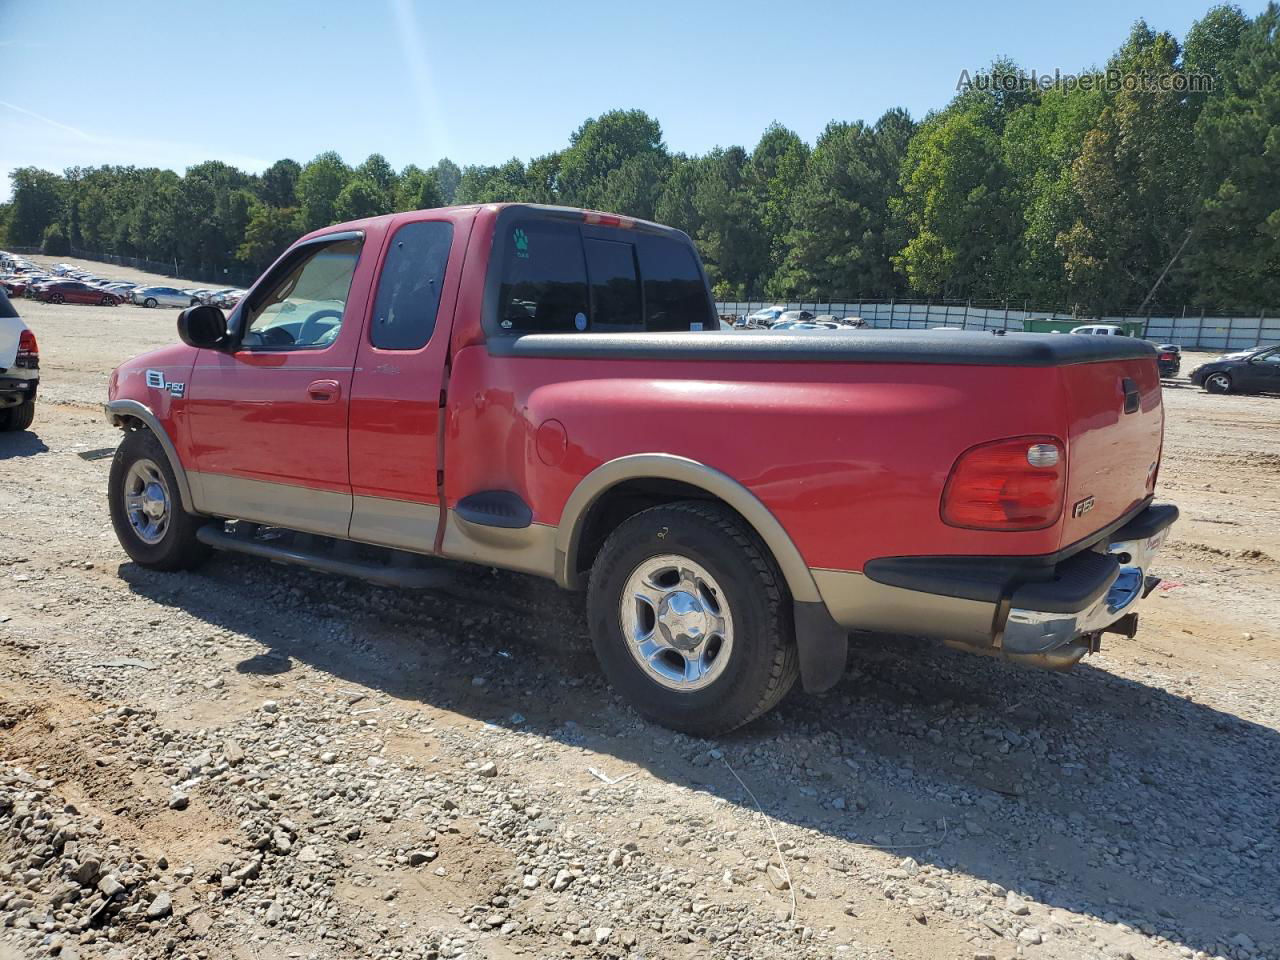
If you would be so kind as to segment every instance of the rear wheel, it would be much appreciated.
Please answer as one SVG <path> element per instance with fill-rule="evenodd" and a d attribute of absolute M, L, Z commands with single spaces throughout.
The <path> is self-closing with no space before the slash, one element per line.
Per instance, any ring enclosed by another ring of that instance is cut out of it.
<path fill-rule="evenodd" d="M 648 509 L 620 524 L 601 549 L 592 568 L 588 599 L 590 629 L 597 656 L 608 680 L 643 716 L 659 724 L 694 735 L 709 736 L 727 732 L 762 715 L 778 703 L 796 681 L 798 665 L 790 608 L 781 576 L 767 550 L 735 514 L 718 504 L 688 501 Z"/>
<path fill-rule="evenodd" d="M 1210 393 L 1219 394 L 1226 394 L 1231 392 L 1233 388 L 1232 380 L 1229 374 L 1225 372 L 1212 373 L 1204 382 L 1205 390 Z"/>
<path fill-rule="evenodd" d="M 127 431 L 113 458 L 108 487 L 109 508 L 116 535 L 125 552 L 140 565 L 166 571 L 189 569 L 201 564 L 210 554 L 210 548 L 196 539 L 196 531 L 205 523 L 204 519 L 185 512 L 179 498 L 176 478 L 160 443 L 149 430 L 140 429 Z"/>
<path fill-rule="evenodd" d="M 16 406 L 10 407 L 0 411 L 0 432 L 16 432 L 28 429 L 33 424 L 35 409 L 35 400 L 27 400 Z"/>

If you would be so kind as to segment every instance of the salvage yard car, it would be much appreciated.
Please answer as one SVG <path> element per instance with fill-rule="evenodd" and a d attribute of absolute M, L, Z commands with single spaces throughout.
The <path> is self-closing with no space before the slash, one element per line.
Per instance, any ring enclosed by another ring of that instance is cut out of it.
<path fill-rule="evenodd" d="M 1280 392 L 1280 346 L 1263 347 L 1240 355 L 1226 355 L 1201 365 L 1191 372 L 1189 378 L 1194 385 L 1199 386 L 1211 394 Z"/>
<path fill-rule="evenodd" d="M 11 432 L 25 430 L 30 427 L 34 419 L 36 397 L 39 384 L 39 350 L 35 335 L 24 323 L 4 291 L 0 289 L 0 432 Z"/>
<path fill-rule="evenodd" d="M 434 555 L 535 574 L 586 592 L 589 634 L 606 677 L 646 718 L 702 736 L 728 731 L 770 710 L 799 677 L 811 692 L 831 688 L 843 674 L 851 629 L 934 636 L 964 649 L 1032 665 L 1065 669 L 1098 647 L 1102 633 L 1135 634 L 1138 602 L 1155 584 L 1151 564 L 1178 510 L 1153 503 L 1165 423 L 1153 346 L 1137 339 L 879 330 L 793 334 L 720 332 L 706 276 L 687 235 L 652 223 L 576 209 L 513 204 L 450 208 L 389 215 L 318 230 L 295 243 L 228 316 L 206 304 L 181 312 L 178 343 L 124 363 L 110 375 L 106 416 L 125 432 L 111 468 L 107 503 L 120 544 L 139 565 L 161 570 L 193 569 L 215 548 L 413 587 L 439 581 Z"/>

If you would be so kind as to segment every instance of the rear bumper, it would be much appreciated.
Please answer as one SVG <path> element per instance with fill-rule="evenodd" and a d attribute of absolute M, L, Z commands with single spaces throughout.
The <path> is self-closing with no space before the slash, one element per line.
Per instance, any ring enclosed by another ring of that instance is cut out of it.
<path fill-rule="evenodd" d="M 1056 567 L 1054 580 L 1026 585 L 1013 592 L 1000 641 L 1002 652 L 1010 656 L 1036 656 L 1053 654 L 1080 657 L 1089 651 L 1091 638 L 1136 614 L 1135 606 L 1159 581 L 1150 574 L 1153 561 L 1179 511 L 1172 505 L 1152 506 L 1093 549 L 1077 555 Z M 1136 627 L 1136 616 L 1117 631 L 1131 634 Z"/>
<path fill-rule="evenodd" d="M 39 377 L 23 378 L 0 375 L 0 409 L 17 406 L 24 402 L 35 399 L 38 389 Z"/>
<path fill-rule="evenodd" d="M 1178 512 L 1174 505 L 1147 505 L 1112 529 L 1102 531 L 1093 542 L 1078 546 L 1069 556 L 987 557 L 910 557 L 871 562 L 864 573 L 813 569 L 814 580 L 833 619 L 844 628 L 931 636 L 970 650 L 1047 667 L 1069 667 L 1095 647 L 1100 633 L 1112 630 L 1133 635 L 1138 601 L 1154 586 L 1151 564 Z"/>

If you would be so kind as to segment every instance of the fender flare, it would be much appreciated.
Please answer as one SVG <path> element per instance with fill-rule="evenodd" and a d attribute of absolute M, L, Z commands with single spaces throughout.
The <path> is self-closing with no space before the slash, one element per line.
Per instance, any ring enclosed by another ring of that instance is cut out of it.
<path fill-rule="evenodd" d="M 117 427 L 124 428 L 126 420 L 133 419 L 145 425 L 161 444 L 177 482 L 182 506 L 188 513 L 196 513 L 188 477 L 179 457 L 175 446 L 161 423 L 151 409 L 139 401 L 128 399 L 117 399 L 104 404 L 104 411 L 108 422 Z"/>
<path fill-rule="evenodd" d="M 571 589 L 581 587 L 576 561 L 586 517 L 592 505 L 611 488 L 628 480 L 657 479 L 679 481 L 701 489 L 721 500 L 741 514 L 769 548 L 782 573 L 794 600 L 799 603 L 821 602 L 821 596 L 808 566 L 782 525 L 757 497 L 732 477 L 701 462 L 671 454 L 646 453 L 625 456 L 604 463 L 581 480 L 565 504 L 556 534 L 556 581 Z"/>

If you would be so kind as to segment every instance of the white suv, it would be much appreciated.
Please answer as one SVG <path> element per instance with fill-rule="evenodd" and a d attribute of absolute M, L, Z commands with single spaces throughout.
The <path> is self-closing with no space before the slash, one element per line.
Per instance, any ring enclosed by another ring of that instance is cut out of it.
<path fill-rule="evenodd" d="M 35 335 L 26 327 L 9 300 L 6 292 L 0 287 L 0 432 L 26 430 L 33 423 L 39 376 L 39 353 Z"/>

